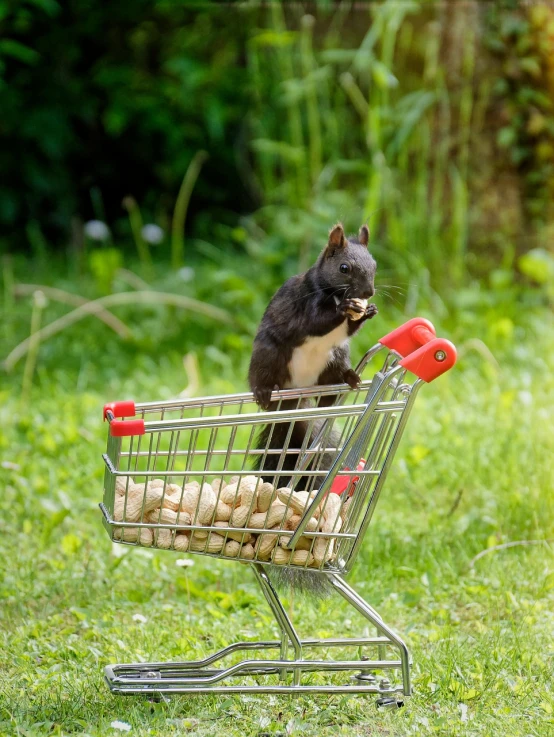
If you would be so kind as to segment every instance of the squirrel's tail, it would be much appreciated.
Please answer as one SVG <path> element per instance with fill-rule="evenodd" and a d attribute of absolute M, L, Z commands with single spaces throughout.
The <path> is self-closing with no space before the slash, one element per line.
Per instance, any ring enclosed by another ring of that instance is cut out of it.
<path fill-rule="evenodd" d="M 313 423 L 301 420 L 296 420 L 292 423 L 286 422 L 270 423 L 262 428 L 256 440 L 256 448 L 267 452 L 255 456 L 254 469 L 268 472 L 263 477 L 264 481 L 269 481 L 277 487 L 286 487 L 292 478 L 286 472 L 296 469 L 299 459 L 301 447 L 309 447 L 321 429 L 322 419 Z M 317 470 L 326 471 L 330 468 L 334 460 L 334 454 L 328 452 L 321 454 L 316 454 L 314 460 L 308 465 L 307 470 L 312 470 L 315 464 Z M 321 476 L 311 477 L 301 477 L 295 485 L 295 491 L 310 490 L 319 486 L 325 478 L 325 472 Z M 280 410 L 308 408 L 310 405 L 305 401 L 300 403 L 296 400 L 281 401 Z M 337 433 L 331 430 L 325 438 L 327 447 L 336 447 L 339 441 L 339 437 Z M 310 439 L 304 442 L 311 423 Z M 280 468 L 279 474 L 274 473 Z M 277 405 L 271 405 L 274 410 Z"/>
<path fill-rule="evenodd" d="M 278 487 L 287 486 L 292 477 L 286 473 L 296 468 L 302 447 L 308 448 L 319 432 L 323 421 L 311 423 L 301 420 L 295 420 L 292 426 L 289 422 L 270 423 L 262 428 L 257 438 L 256 448 L 267 452 L 255 456 L 254 469 L 268 472 L 262 478 Z M 271 580 L 278 588 L 291 588 L 298 592 L 321 598 L 328 596 L 333 589 L 326 576 L 313 571 L 272 567 Z M 306 470 L 320 470 L 324 473 L 320 476 L 305 476 L 300 478 L 295 486 L 295 491 L 311 490 L 319 488 L 335 458 L 333 453 L 328 452 L 321 454 L 316 454 L 313 461 L 308 465 Z M 306 402 L 300 403 L 296 400 L 281 401 L 280 410 L 305 408 L 310 405 Z M 338 447 L 339 434 L 332 430 L 326 435 L 325 442 L 327 447 Z M 307 443 L 304 442 L 311 424 L 310 438 Z M 271 409 L 276 409 L 277 405 L 273 405 Z"/>
<path fill-rule="evenodd" d="M 327 576 L 314 571 L 295 569 L 291 567 L 281 568 L 275 566 L 271 567 L 270 578 L 272 584 L 278 589 L 292 589 L 297 593 L 305 594 L 313 598 L 323 599 L 329 596 L 333 590 L 332 586 L 329 582 Z"/>

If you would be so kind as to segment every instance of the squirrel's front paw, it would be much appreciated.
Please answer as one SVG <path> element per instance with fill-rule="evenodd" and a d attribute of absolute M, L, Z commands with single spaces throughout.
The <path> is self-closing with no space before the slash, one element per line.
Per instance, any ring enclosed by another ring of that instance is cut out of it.
<path fill-rule="evenodd" d="M 338 308 L 340 314 L 347 317 L 352 320 L 356 321 L 365 316 L 367 305 L 367 301 L 362 299 L 352 298 L 343 300 L 339 305 Z"/>
<path fill-rule="evenodd" d="M 343 378 L 344 382 L 348 384 L 353 389 L 357 388 L 361 381 L 361 378 L 353 369 L 349 369 L 344 373 Z"/>
<path fill-rule="evenodd" d="M 253 391 L 255 401 L 262 409 L 267 410 L 270 408 L 271 402 L 271 396 L 273 391 L 280 389 L 276 384 L 273 388 L 269 387 L 255 387 Z"/>
<path fill-rule="evenodd" d="M 367 320 L 372 318 L 378 314 L 378 310 L 375 304 L 371 303 L 367 306 L 364 316 Z"/>

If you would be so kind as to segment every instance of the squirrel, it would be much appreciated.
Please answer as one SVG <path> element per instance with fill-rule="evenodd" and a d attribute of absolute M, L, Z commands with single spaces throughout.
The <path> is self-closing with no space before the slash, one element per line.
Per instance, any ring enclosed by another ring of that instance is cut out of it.
<path fill-rule="evenodd" d="M 279 404 L 270 401 L 272 392 L 279 389 L 346 383 L 355 389 L 361 380 L 350 364 L 349 340 L 366 321 L 378 313 L 376 306 L 366 301 L 375 294 L 376 263 L 368 250 L 369 230 L 366 224 L 361 227 L 357 237 L 346 237 L 342 224 L 338 223 L 331 229 L 327 244 L 312 267 L 302 274 L 291 277 L 273 296 L 263 316 L 254 341 L 248 377 L 255 401 L 265 410 L 276 410 Z M 257 449 L 282 450 L 288 438 L 288 447 L 298 449 L 306 447 L 307 421 L 296 420 L 291 428 L 289 423 L 269 424 L 262 429 L 257 442 Z M 259 470 L 271 472 L 263 479 L 285 487 L 292 478 L 281 472 L 294 469 L 300 454 L 297 450 L 286 452 L 283 460 L 278 452 L 257 456 L 255 464 Z M 308 571 L 290 571 L 284 578 L 295 587 L 321 594 L 320 576 Z M 333 462 L 333 454 L 324 454 L 317 462 L 317 469 L 328 470 Z M 300 491 L 323 480 L 313 476 L 305 478 L 295 484 Z M 293 409 L 309 405 L 290 400 L 280 402 L 279 409 Z M 335 402 L 335 396 L 320 397 L 319 406 L 327 406 Z M 312 423 L 311 440 L 315 437 L 322 423 Z M 330 444 L 335 446 L 339 439 L 332 434 Z"/>

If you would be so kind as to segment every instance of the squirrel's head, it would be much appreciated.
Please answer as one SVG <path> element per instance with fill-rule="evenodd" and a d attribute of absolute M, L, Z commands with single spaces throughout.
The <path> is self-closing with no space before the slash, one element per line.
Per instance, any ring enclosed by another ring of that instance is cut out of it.
<path fill-rule="evenodd" d="M 367 299 L 373 296 L 375 292 L 374 280 L 376 269 L 376 263 L 368 250 L 369 230 L 366 224 L 360 228 L 357 238 L 353 236 L 346 238 L 343 227 L 340 223 L 331 229 L 327 245 L 320 255 L 317 264 L 321 280 L 327 289 L 334 290 L 337 297 L 360 298 Z"/>

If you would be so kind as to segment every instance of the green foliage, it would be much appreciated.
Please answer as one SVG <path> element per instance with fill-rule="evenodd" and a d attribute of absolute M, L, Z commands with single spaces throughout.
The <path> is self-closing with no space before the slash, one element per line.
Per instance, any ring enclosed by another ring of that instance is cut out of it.
<path fill-rule="evenodd" d="M 554 35 L 554 12 L 545 2 L 527 7 L 518 7 L 511 4 L 492 4 L 487 11 L 487 29 L 485 40 L 500 62 L 500 68 L 494 89 L 495 96 L 500 102 L 497 113 L 501 124 L 497 134 L 498 147 L 507 152 L 515 169 L 520 173 L 524 188 L 524 206 L 531 223 L 540 226 L 551 221 L 554 216 L 552 201 L 554 190 L 554 66 L 552 62 L 552 46 Z"/>
<path fill-rule="evenodd" d="M 246 12 L 209 2 L 193 5 L 169 3 L 159 0 L 139 0 L 133 3 L 117 2 L 93 7 L 82 0 L 64 3 L 53 0 L 25 0 L 19 3 L 0 2 L 0 104 L 2 110 L 0 168 L 0 228 L 10 236 L 0 249 L 22 245 L 21 230 L 29 220 L 37 220 L 51 241 L 64 243 L 69 237 L 71 220 L 91 218 L 91 188 L 102 192 L 108 220 L 126 233 L 121 203 L 124 196 L 133 195 L 151 219 L 158 218 L 165 227 L 184 174 L 195 152 L 204 148 L 212 153 L 212 164 L 207 166 L 197 187 L 195 209 L 210 207 L 224 220 L 235 220 L 228 210 L 241 211 L 250 200 L 237 175 L 233 144 L 248 104 L 246 78 L 239 60 L 247 28 Z"/>
<path fill-rule="evenodd" d="M 273 243 L 288 261 L 298 254 L 300 268 L 306 267 L 323 243 L 331 222 L 341 218 L 352 231 L 367 219 L 372 232 L 372 248 L 380 265 L 404 283 L 426 270 L 435 288 L 461 283 L 466 277 L 470 211 L 468 158 L 471 137 L 479 132 L 473 129 L 472 110 L 476 100 L 473 78 L 475 47 L 471 30 L 468 35 L 461 80 L 455 93 L 450 89 L 440 62 L 441 31 L 432 12 L 416 3 L 386 2 L 340 14 L 319 12 L 315 19 L 296 9 L 285 13 L 277 3 L 264 15 L 264 28 L 250 38 L 248 63 L 257 97 L 251 116 L 252 143 L 266 204 L 253 217 L 266 236 L 265 244 L 273 254 Z M 453 126 L 464 126 L 459 137 Z M 440 145 L 432 145 L 438 135 Z M 451 207 L 443 206 L 446 197 Z"/>

